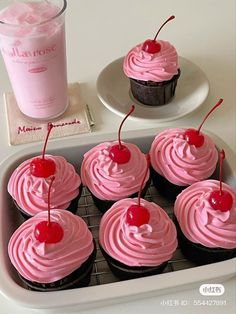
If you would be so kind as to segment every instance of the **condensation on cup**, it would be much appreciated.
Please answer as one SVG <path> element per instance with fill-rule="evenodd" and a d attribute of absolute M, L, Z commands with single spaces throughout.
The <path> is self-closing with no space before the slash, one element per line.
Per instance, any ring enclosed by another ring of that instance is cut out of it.
<path fill-rule="evenodd" d="M 54 118 L 62 114 L 66 109 L 68 104 L 67 87 L 66 53 L 65 36 L 65 12 L 67 4 L 66 0 L 50 1 L 43 0 L 37 1 L 6 1 L 2 0 L 0 4 L 0 47 L 17 103 L 21 112 L 27 116 L 35 119 L 46 120 Z"/>

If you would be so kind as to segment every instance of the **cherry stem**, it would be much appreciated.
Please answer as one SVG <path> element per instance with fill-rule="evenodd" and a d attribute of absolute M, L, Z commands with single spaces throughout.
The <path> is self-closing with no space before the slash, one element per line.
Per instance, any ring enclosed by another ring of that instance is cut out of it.
<path fill-rule="evenodd" d="M 225 158 L 225 153 L 223 149 L 222 149 L 219 154 L 220 163 L 219 168 L 219 172 L 220 188 L 220 195 L 222 195 L 222 174 L 223 162 Z"/>
<path fill-rule="evenodd" d="M 161 26 L 157 32 L 153 40 L 154 41 L 155 41 L 162 28 L 164 27 L 164 25 L 176 17 L 173 15 L 169 17 Z"/>
<path fill-rule="evenodd" d="M 135 107 L 133 104 L 129 112 L 125 117 L 121 123 L 118 131 L 118 135 L 119 147 L 120 151 L 122 149 L 121 138 L 120 140 L 121 129 L 125 121 L 130 115 L 133 111 L 134 111 Z"/>
<path fill-rule="evenodd" d="M 42 156 L 43 161 L 45 159 L 45 155 L 46 149 L 47 144 L 50 133 L 53 127 L 53 126 L 51 123 L 48 127 L 48 132 L 45 140 Z"/>
<path fill-rule="evenodd" d="M 49 185 L 48 194 L 48 221 L 47 226 L 50 226 L 51 223 L 50 218 L 50 208 L 51 210 L 50 205 L 50 199 L 51 189 L 54 179 L 55 181 L 55 176 L 52 176 L 51 179 L 51 181 Z"/>
<path fill-rule="evenodd" d="M 199 132 L 197 133 L 199 133 L 202 126 L 211 113 L 219 106 L 220 106 L 223 101 L 223 99 L 220 99 L 208 113 L 203 120 L 197 131 Z"/>
<path fill-rule="evenodd" d="M 143 187 L 147 174 L 149 168 L 150 162 L 150 155 L 148 154 L 146 155 L 147 163 L 146 170 L 142 181 L 138 195 L 138 206 L 140 206 L 141 196 L 141 194 Z"/>

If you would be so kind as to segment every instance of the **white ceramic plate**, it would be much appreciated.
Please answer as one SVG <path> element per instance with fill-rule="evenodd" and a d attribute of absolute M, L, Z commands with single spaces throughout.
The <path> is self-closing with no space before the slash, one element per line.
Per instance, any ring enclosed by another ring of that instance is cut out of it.
<path fill-rule="evenodd" d="M 101 101 L 109 110 L 118 115 L 123 117 L 129 110 L 133 103 L 135 106 L 135 110 L 130 118 L 138 120 L 143 119 L 147 119 L 158 122 L 170 121 L 185 116 L 200 107 L 207 97 L 209 90 L 209 83 L 207 78 L 203 71 L 200 68 L 190 61 L 182 57 L 179 57 L 181 71 L 181 75 L 178 81 L 175 97 L 173 99 L 170 103 L 162 106 L 152 107 L 143 105 L 132 97 L 130 90 L 130 86 L 129 79 L 123 74 L 123 57 L 114 61 L 105 67 L 98 76 L 97 83 L 97 90 L 98 96 Z"/>

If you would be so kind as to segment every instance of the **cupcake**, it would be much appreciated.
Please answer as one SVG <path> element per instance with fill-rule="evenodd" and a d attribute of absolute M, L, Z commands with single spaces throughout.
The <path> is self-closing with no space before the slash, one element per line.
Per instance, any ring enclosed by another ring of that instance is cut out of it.
<path fill-rule="evenodd" d="M 40 159 L 40 156 L 29 159 L 25 161 L 16 168 L 10 177 L 7 188 L 9 193 L 12 197 L 15 205 L 18 208 L 25 218 L 29 218 L 42 211 L 47 210 L 48 206 L 47 204 L 48 190 L 50 179 L 52 174 L 55 176 L 55 179 L 51 195 L 51 207 L 57 209 L 68 210 L 74 213 L 77 211 L 77 204 L 82 191 L 82 186 L 79 174 L 77 174 L 73 165 L 67 162 L 65 158 L 61 156 L 45 155 L 45 159 L 52 162 L 55 166 L 55 174 L 51 173 L 45 176 L 37 176 L 31 171 L 32 162 L 36 159 Z"/>
<path fill-rule="evenodd" d="M 208 135 L 200 133 L 204 140 L 201 146 L 197 146 L 189 142 L 186 136 L 186 131 L 190 129 L 178 128 L 174 128 L 165 130 L 157 135 L 152 143 L 150 151 L 151 165 L 151 175 L 154 185 L 162 195 L 171 200 L 175 200 L 176 196 L 184 189 L 194 183 L 211 177 L 215 170 L 218 159 L 218 153 L 214 143 Z"/>
<path fill-rule="evenodd" d="M 118 141 L 108 142 L 102 143 L 94 147 L 85 154 L 81 167 L 81 176 L 83 184 L 88 188 L 97 207 L 102 213 L 106 212 L 115 202 L 124 198 L 138 196 L 142 182 L 142 196 L 144 196 L 150 183 L 149 176 L 149 169 L 147 172 L 147 161 L 146 157 L 135 144 L 121 142 L 120 134 L 123 123 L 134 110 L 135 106 L 132 106 L 129 112 L 121 122 L 118 133 Z"/>
<path fill-rule="evenodd" d="M 236 190 L 227 184 L 222 183 L 223 195 L 223 199 L 229 198 L 229 200 L 225 200 L 217 204 L 212 193 L 219 192 L 219 181 L 215 180 L 205 180 L 194 184 L 184 190 L 177 198 L 174 207 L 175 222 L 177 228 L 179 245 L 184 255 L 190 260 L 200 265 L 217 262 L 232 258 L 236 256 Z M 227 197 L 224 195 L 232 195 Z"/>
<path fill-rule="evenodd" d="M 128 162 L 123 163 L 119 163 L 119 161 L 115 159 L 111 153 L 112 147 L 118 147 L 119 143 L 117 140 L 113 142 L 108 142 L 102 143 L 92 148 L 92 149 L 85 153 L 81 167 L 81 175 L 82 183 L 88 188 L 92 195 L 95 204 L 102 213 L 106 212 L 116 201 L 129 197 L 137 196 L 139 191 L 140 185 L 145 172 L 147 162 L 146 157 L 135 144 L 122 142 L 122 148 L 128 149 L 130 153 Z M 145 185 L 142 194 L 144 196 L 149 185 L 149 172 L 145 181 Z"/>
<path fill-rule="evenodd" d="M 42 156 L 38 156 L 25 161 L 16 168 L 12 174 L 8 183 L 7 189 L 12 198 L 15 205 L 25 219 L 29 218 L 44 210 L 48 210 L 48 196 L 49 186 L 53 175 L 54 179 L 53 188 L 51 192 L 51 208 L 68 210 L 74 213 L 77 211 L 78 200 L 82 191 L 82 185 L 80 177 L 76 172 L 73 165 L 66 161 L 64 157 L 61 156 L 45 155 L 48 140 L 50 133 L 53 128 L 53 124 L 49 124 L 48 130 L 43 149 Z"/>
<path fill-rule="evenodd" d="M 91 234 L 85 222 L 79 217 L 69 212 L 55 209 L 50 211 L 50 222 L 51 234 L 51 238 L 48 237 L 49 232 L 45 231 L 45 226 L 41 232 L 45 232 L 44 236 L 47 237 L 47 241 L 39 237 L 39 229 L 42 222 L 47 222 L 48 213 L 44 211 L 25 221 L 14 233 L 11 237 L 8 246 L 9 257 L 20 277 L 30 290 L 43 291 L 54 291 L 74 288 L 88 285 L 96 253 L 95 243 Z"/>
<path fill-rule="evenodd" d="M 166 23 L 174 18 L 172 15 L 161 27 L 153 40 L 149 39 L 144 42 L 137 45 L 128 52 L 124 59 L 123 68 L 124 73 L 130 80 L 131 93 L 135 99 L 145 105 L 154 106 L 164 105 L 170 102 L 174 96 L 178 80 L 180 76 L 180 68 L 178 60 L 178 55 L 174 46 L 167 41 L 159 40 L 157 42 L 156 38 L 162 28 Z"/>
<path fill-rule="evenodd" d="M 100 223 L 99 234 L 99 244 L 102 252 L 112 272 L 120 279 L 130 279 L 157 274 L 162 272 L 171 258 L 177 246 L 177 238 L 176 229 L 173 222 L 161 207 L 154 203 L 141 199 L 139 204 L 137 199 L 126 198 L 115 203 L 103 216 Z"/>

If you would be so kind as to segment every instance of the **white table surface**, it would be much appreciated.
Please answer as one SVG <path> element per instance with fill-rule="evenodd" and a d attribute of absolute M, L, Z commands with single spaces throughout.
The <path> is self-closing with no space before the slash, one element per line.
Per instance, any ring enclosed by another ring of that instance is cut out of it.
<path fill-rule="evenodd" d="M 78 81 L 84 83 L 83 96 L 94 112 L 96 124 L 91 135 L 78 135 L 73 137 L 97 136 L 95 134 L 104 134 L 104 141 L 107 133 L 112 133 L 118 129 L 121 118 L 112 113 L 102 105 L 96 94 L 96 79 L 101 70 L 112 61 L 126 54 L 131 47 L 154 34 L 158 26 L 169 16 L 173 14 L 177 17 L 171 25 L 167 26 L 160 36 L 174 44 L 179 54 L 197 64 L 206 74 L 210 83 L 210 94 L 202 107 L 197 111 L 174 122 L 158 123 L 158 126 L 170 127 L 177 126 L 198 126 L 202 118 L 219 98 L 224 98 L 224 105 L 215 112 L 204 125 L 204 129 L 213 132 L 224 140 L 236 154 L 236 122 L 235 68 L 236 43 L 235 36 L 236 6 L 234 0 L 221 1 L 217 0 L 158 0 L 121 0 L 117 1 L 107 0 L 94 1 L 90 0 L 68 0 L 68 6 L 66 22 L 67 32 L 68 77 L 70 82 Z M 158 313 L 173 313 L 199 313 L 203 310 L 202 306 L 161 306 L 161 300 L 186 300 L 203 299 L 196 288 L 185 291 L 154 298 L 141 300 L 88 311 L 83 313 L 144 313 Z M 9 146 L 7 136 L 7 123 L 2 99 L 0 99 L 0 126 L 1 130 L 0 145 L 0 161 L 21 149 L 32 145 Z M 235 278 L 223 283 L 227 292 L 220 298 L 226 300 L 226 306 L 211 306 L 205 307 L 207 313 L 236 312 L 235 290 Z M 46 313 L 21 308 L 5 299 L 0 294 L 0 313 Z M 142 129 L 156 128 L 156 124 L 149 121 L 137 122 L 128 120 L 124 127 L 124 131 Z M 11 89 L 2 58 L 0 58 L 0 93 Z"/>

